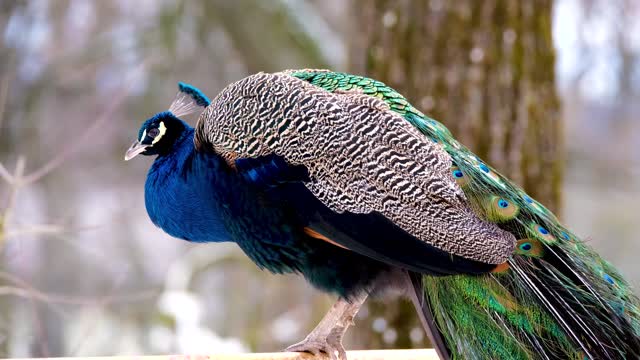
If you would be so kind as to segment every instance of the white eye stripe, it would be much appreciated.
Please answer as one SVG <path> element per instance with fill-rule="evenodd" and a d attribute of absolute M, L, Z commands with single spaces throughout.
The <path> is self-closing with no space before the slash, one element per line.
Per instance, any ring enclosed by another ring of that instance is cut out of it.
<path fill-rule="evenodd" d="M 142 134 L 139 140 L 140 143 L 142 143 L 146 136 L 146 129 L 144 129 Z"/>
<path fill-rule="evenodd" d="M 158 135 L 153 139 L 152 144 L 152 145 L 158 142 L 166 132 L 167 130 L 166 125 L 165 127 L 164 122 L 160 122 L 159 131 L 160 131 Z"/>

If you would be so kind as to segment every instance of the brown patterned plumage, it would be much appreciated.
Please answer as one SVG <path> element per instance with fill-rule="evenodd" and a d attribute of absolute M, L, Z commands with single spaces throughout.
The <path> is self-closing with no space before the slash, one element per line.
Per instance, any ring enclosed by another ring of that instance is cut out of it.
<path fill-rule="evenodd" d="M 378 212 L 415 237 L 441 250 L 469 259 L 492 264 L 502 263 L 513 253 L 516 240 L 513 235 L 478 217 L 472 210 L 463 192 L 451 175 L 451 158 L 438 144 L 429 140 L 399 115 L 391 111 L 382 100 L 355 92 L 330 93 L 284 73 L 268 74 L 260 73 L 241 80 L 226 87 L 202 114 L 196 127 L 196 144 L 199 149 L 210 148 L 232 162 L 237 158 L 253 158 L 274 154 L 281 156 L 291 165 L 303 165 L 308 169 L 311 180 L 304 185 L 327 206 L 337 212 L 365 213 Z"/>

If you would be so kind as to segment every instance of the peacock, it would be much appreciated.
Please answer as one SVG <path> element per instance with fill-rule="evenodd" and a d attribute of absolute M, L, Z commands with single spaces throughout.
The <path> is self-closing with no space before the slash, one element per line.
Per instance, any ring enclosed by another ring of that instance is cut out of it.
<path fill-rule="evenodd" d="M 558 221 L 554 214 L 453 138 L 446 127 L 417 110 L 398 92 L 381 82 L 361 76 L 323 70 L 304 69 L 251 75 L 227 86 L 212 100 L 192 85 L 179 83 L 179 92 L 169 109 L 153 116 L 143 123 L 136 140 L 126 153 L 125 161 L 139 154 L 157 156 L 149 170 L 145 186 L 145 206 L 152 222 L 173 237 L 195 242 L 234 241 L 258 267 L 277 274 L 298 273 L 319 290 L 337 295 L 339 299 L 316 327 L 304 340 L 286 350 L 325 353 L 335 359 L 347 359 L 341 340 L 361 305 L 368 297 L 400 292 L 411 300 L 426 331 L 442 359 L 620 359 L 640 357 L 640 315 L 636 296 L 616 269 Z M 200 115 L 194 129 L 183 120 L 187 114 Z"/>

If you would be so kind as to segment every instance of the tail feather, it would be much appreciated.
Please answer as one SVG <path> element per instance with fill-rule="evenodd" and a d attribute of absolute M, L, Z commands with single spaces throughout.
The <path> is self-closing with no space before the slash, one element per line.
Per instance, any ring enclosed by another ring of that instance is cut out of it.
<path fill-rule="evenodd" d="M 570 233 L 547 208 L 530 197 L 520 188 L 488 165 L 456 140 L 445 126 L 421 113 L 396 91 L 380 82 L 355 75 L 314 70 L 288 71 L 288 73 L 329 91 L 360 89 L 365 94 L 380 98 L 388 104 L 391 110 L 402 116 L 426 136 L 441 146 L 452 157 L 451 175 L 462 189 L 472 209 L 482 218 L 510 232 L 519 240 L 506 270 L 483 275 L 422 276 L 421 282 L 413 274 L 412 284 L 414 303 L 439 352 L 453 359 L 619 359 L 640 357 L 640 317 L 639 302 L 628 285 L 614 268 L 576 236 Z"/>
<path fill-rule="evenodd" d="M 639 301 L 617 271 L 581 240 L 566 229 L 551 212 L 456 141 L 444 126 L 413 109 L 404 116 L 425 134 L 441 145 L 452 158 L 452 173 L 476 213 L 487 221 L 493 222 L 519 239 L 515 252 L 508 262 L 508 269 L 498 273 L 475 276 L 463 275 L 439 278 L 423 276 L 425 295 L 442 335 L 450 349 L 452 358 L 475 359 L 509 358 L 514 359 L 623 359 L 640 357 L 640 320 Z"/>
<path fill-rule="evenodd" d="M 450 352 L 438 329 L 429 304 L 427 303 L 422 279 L 422 275 L 414 272 L 407 272 L 407 276 L 408 288 L 410 292 L 410 298 L 415 307 L 426 333 L 430 340 L 432 345 L 436 350 L 441 360 L 450 360 Z"/>
<path fill-rule="evenodd" d="M 440 335 L 444 339 L 453 359 L 493 359 L 498 358 L 523 359 L 623 359 L 640 357 L 637 306 L 636 297 L 629 293 L 619 296 L 603 291 L 601 284 L 593 282 L 594 274 L 586 273 L 559 249 L 555 249 L 539 259 L 515 257 L 509 261 L 509 269 L 503 273 L 474 276 L 462 275 L 444 277 L 422 276 L 425 300 L 422 304 L 422 311 L 433 313 Z"/>
<path fill-rule="evenodd" d="M 569 337 L 575 342 L 578 347 L 582 349 L 588 358 L 595 358 L 594 354 L 587 345 L 590 341 L 602 350 L 601 355 L 611 359 L 614 356 L 608 352 L 605 346 L 599 343 L 597 337 L 589 330 L 581 319 L 567 303 L 562 298 L 557 292 L 550 288 L 545 288 L 545 283 L 540 280 L 535 273 L 527 273 L 516 264 L 512 263 L 512 267 L 514 270 L 533 292 L 540 302 L 543 307 L 551 314 Z"/>

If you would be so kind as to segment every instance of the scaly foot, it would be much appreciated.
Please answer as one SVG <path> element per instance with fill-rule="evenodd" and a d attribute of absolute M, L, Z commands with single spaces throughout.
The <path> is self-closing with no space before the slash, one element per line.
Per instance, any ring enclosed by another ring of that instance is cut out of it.
<path fill-rule="evenodd" d="M 342 344 L 342 339 L 349 326 L 353 325 L 353 319 L 357 312 L 368 296 L 367 292 L 361 292 L 348 300 L 344 299 L 339 299 L 311 333 L 302 341 L 293 345 L 288 347 L 285 351 L 298 352 L 307 352 L 316 355 L 325 354 L 333 360 L 347 360 L 346 352 Z"/>
<path fill-rule="evenodd" d="M 342 335 L 344 334 L 344 330 L 335 329 L 340 333 L 338 334 L 333 332 L 329 334 L 324 334 L 313 332 L 311 333 L 302 341 L 292 345 L 286 348 L 286 351 L 295 352 L 307 352 L 317 356 L 323 353 L 327 355 L 332 360 L 347 360 L 346 352 L 342 344 Z"/>

